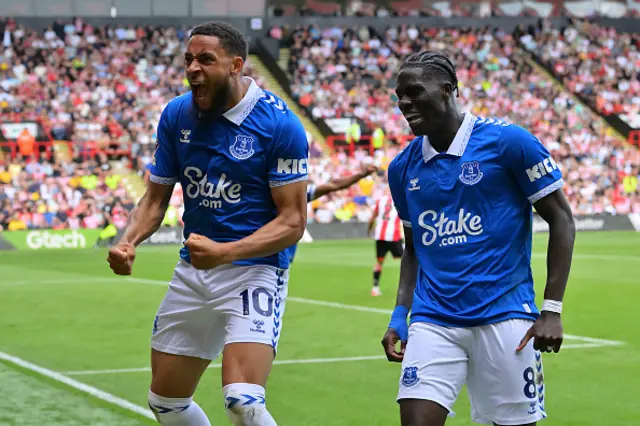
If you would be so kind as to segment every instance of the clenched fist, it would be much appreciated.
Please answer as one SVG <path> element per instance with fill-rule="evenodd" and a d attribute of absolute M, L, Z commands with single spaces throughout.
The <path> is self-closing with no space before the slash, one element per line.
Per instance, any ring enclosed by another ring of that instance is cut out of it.
<path fill-rule="evenodd" d="M 198 234 L 192 233 L 184 244 L 189 250 L 191 261 L 191 265 L 197 269 L 203 270 L 206 269 L 211 269 L 224 264 L 231 263 L 229 252 L 224 243 L 218 243 L 204 236 Z"/>
<path fill-rule="evenodd" d="M 129 243 L 121 242 L 109 250 L 107 261 L 108 261 L 113 272 L 118 275 L 131 275 L 133 263 L 135 259 L 135 246 Z"/>

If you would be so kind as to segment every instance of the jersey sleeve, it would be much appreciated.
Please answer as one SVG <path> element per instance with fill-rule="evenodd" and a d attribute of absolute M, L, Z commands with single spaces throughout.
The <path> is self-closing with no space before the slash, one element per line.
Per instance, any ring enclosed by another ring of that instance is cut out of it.
<path fill-rule="evenodd" d="M 537 138 L 521 127 L 511 125 L 504 128 L 500 139 L 502 160 L 505 167 L 513 174 L 518 185 L 524 194 L 532 204 L 561 188 L 564 184 L 562 173 L 549 152 Z"/>
<path fill-rule="evenodd" d="M 308 203 L 314 200 L 315 199 L 316 185 L 314 184 L 308 184 L 307 189 L 307 201 Z"/>
<path fill-rule="evenodd" d="M 274 133 L 273 145 L 268 162 L 268 167 L 269 183 L 271 187 L 281 186 L 307 180 L 308 178 L 308 153 L 309 151 L 307 137 L 304 128 L 299 120 L 293 113 L 289 111 L 286 116 L 281 119 Z"/>
<path fill-rule="evenodd" d="M 403 224 L 407 227 L 412 227 L 407 203 L 405 186 L 404 183 L 404 175 L 405 175 L 402 164 L 402 161 L 400 157 L 396 157 L 389 166 L 388 171 L 388 178 L 390 190 L 394 205 Z"/>
<path fill-rule="evenodd" d="M 150 181 L 158 184 L 171 185 L 175 184 L 179 179 L 179 168 L 174 150 L 174 145 L 172 142 L 172 136 L 170 122 L 170 104 L 162 112 L 157 128 L 157 142 L 155 151 L 152 160 L 150 170 Z"/>

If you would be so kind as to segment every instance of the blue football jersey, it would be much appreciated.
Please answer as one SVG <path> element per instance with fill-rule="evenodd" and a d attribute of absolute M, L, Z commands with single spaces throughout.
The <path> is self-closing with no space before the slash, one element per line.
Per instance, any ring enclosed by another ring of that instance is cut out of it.
<path fill-rule="evenodd" d="M 478 118 L 467 113 L 447 153 L 438 153 L 431 145 L 427 137 L 417 137 L 391 162 L 388 173 L 390 189 L 399 215 L 405 225 L 411 227 L 419 268 L 411 316 L 411 322 L 426 322 L 455 327 L 479 326 L 514 318 L 536 319 L 539 313 L 536 307 L 532 274 L 530 266 L 532 238 L 532 204 L 563 186 L 562 174 L 546 149 L 536 138 L 523 128 L 491 119 Z"/>
<path fill-rule="evenodd" d="M 308 203 L 314 200 L 315 194 L 316 186 L 310 183 L 307 187 L 307 191 L 306 193 L 307 197 L 307 201 Z M 297 249 L 297 244 L 296 244 L 286 249 L 287 256 L 289 260 L 289 263 L 293 263 Z"/>
<path fill-rule="evenodd" d="M 172 100 L 163 111 L 158 127 L 158 142 L 152 162 L 150 181 L 161 184 L 173 184 L 180 181 L 184 197 L 184 239 L 194 232 L 218 242 L 231 242 L 247 237 L 277 217 L 277 210 L 271 195 L 271 188 L 307 180 L 308 143 L 305 131 L 299 120 L 287 107 L 285 103 L 270 93 L 262 90 L 253 80 L 246 94 L 238 104 L 218 118 L 202 117 L 194 105 L 191 93 L 187 93 Z M 261 264 L 287 268 L 289 263 L 287 254 L 283 251 L 267 257 L 237 261 L 238 266 Z M 188 248 L 182 247 L 180 256 L 189 262 Z"/>

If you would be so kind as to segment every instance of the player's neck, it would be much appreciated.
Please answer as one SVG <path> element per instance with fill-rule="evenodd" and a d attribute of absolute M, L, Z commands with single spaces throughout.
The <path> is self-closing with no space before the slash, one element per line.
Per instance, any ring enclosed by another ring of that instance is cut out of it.
<path fill-rule="evenodd" d="M 432 132 L 435 134 L 427 134 L 429 142 L 434 149 L 439 152 L 446 152 L 453 141 L 464 119 L 464 114 L 456 110 L 449 117 L 438 130 L 437 132 Z"/>
<path fill-rule="evenodd" d="M 242 76 L 234 82 L 231 91 L 228 102 L 225 109 L 225 112 L 233 108 L 243 99 L 247 92 L 250 86 L 251 82 Z"/>

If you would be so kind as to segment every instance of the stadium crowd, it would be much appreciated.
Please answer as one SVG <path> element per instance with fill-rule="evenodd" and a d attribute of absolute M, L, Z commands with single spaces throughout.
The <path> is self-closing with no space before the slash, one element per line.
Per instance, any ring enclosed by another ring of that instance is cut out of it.
<path fill-rule="evenodd" d="M 0 225 L 5 229 L 44 227 L 100 226 L 107 215 L 101 210 L 105 205 L 119 212 L 133 205 L 117 177 L 102 167 L 103 161 L 83 161 L 83 147 L 89 142 L 130 150 L 134 168 L 143 175 L 151 160 L 156 140 L 155 127 L 164 106 L 173 97 L 187 90 L 181 55 L 189 32 L 187 28 L 133 27 L 93 27 L 78 19 L 70 23 L 57 22 L 43 32 L 32 31 L 10 20 L 3 22 L 0 56 L 0 112 L 41 118 L 55 139 L 73 140 L 76 163 L 68 165 L 56 160 L 32 159 L 25 163 L 16 163 L 0 168 Z M 406 54 L 423 49 L 443 50 L 455 61 L 458 71 L 461 109 L 482 116 L 500 118 L 528 128 L 549 148 L 565 173 L 567 194 L 576 214 L 640 212 L 640 152 L 626 145 L 566 91 L 536 70 L 518 49 L 517 38 L 501 31 L 422 28 L 408 25 L 388 28 L 384 34 L 377 34 L 368 28 L 298 27 L 282 40 L 291 46 L 290 72 L 294 97 L 314 118 L 355 117 L 363 124 L 365 135 L 380 126 L 389 141 L 410 131 L 397 106 L 392 84 L 395 73 Z M 571 78 L 585 78 L 616 35 L 609 30 L 579 28 L 559 33 L 548 30 L 521 40 L 528 47 L 543 46 L 541 53 L 570 68 L 582 70 Z M 348 190 L 315 201 L 309 205 L 309 219 L 317 222 L 369 220 L 371 201 L 383 191 L 385 176 L 371 176 Z M 341 152 L 327 155 L 317 141 L 311 141 L 310 180 L 319 183 L 356 172 L 370 157 L 358 150 L 352 158 Z M 638 60 L 635 38 L 624 38 L 626 47 L 611 60 L 604 72 L 620 80 L 628 66 Z M 630 101 L 622 107 L 637 111 L 637 69 L 628 83 L 636 98 L 621 96 L 625 81 L 608 84 L 613 94 L 603 90 L 601 95 Z M 384 168 L 398 151 L 392 144 L 376 152 L 373 160 Z M 600 40 L 585 51 L 591 65 L 575 65 L 571 51 L 579 58 L 586 40 Z M 182 200 L 177 189 L 171 205 L 179 214 Z M 265 83 L 248 64 L 248 73 L 264 87 Z M 575 91 L 577 86 L 568 81 L 568 87 Z"/>
<path fill-rule="evenodd" d="M 393 77 L 402 61 L 409 53 L 425 49 L 445 51 L 457 66 L 461 109 L 481 116 L 498 118 L 525 127 L 538 137 L 552 153 L 566 175 L 566 193 L 576 214 L 619 213 L 640 212 L 640 188 L 637 184 L 640 167 L 640 152 L 634 147 L 629 147 L 590 111 L 575 101 L 569 92 L 557 85 L 536 69 L 518 49 L 517 40 L 509 33 L 484 29 L 467 30 L 427 28 L 407 26 L 391 27 L 380 37 L 366 28 L 333 28 L 300 27 L 292 31 L 289 70 L 292 76 L 292 90 L 297 99 L 315 118 L 344 117 L 358 118 L 369 134 L 379 126 L 389 139 L 410 132 L 396 105 L 393 89 Z"/>
<path fill-rule="evenodd" d="M 0 230 L 20 230 L 50 228 L 54 229 L 77 228 L 100 229 L 111 223 L 119 228 L 126 224 L 128 213 L 134 204 L 123 184 L 122 177 L 111 170 L 108 163 L 100 164 L 95 160 L 72 162 L 65 162 L 60 159 L 49 158 L 44 154 L 39 158 L 34 156 L 26 161 L 0 166 Z"/>
<path fill-rule="evenodd" d="M 639 34 L 619 33 L 612 27 L 603 27 L 587 21 L 575 21 L 565 29 L 559 30 L 546 25 L 535 36 L 529 35 L 523 36 L 523 41 L 529 50 L 539 55 L 542 62 L 548 64 L 569 90 L 586 98 L 595 105 L 598 111 L 606 115 L 613 114 L 625 114 L 633 118 L 640 115 L 640 38 Z"/>

